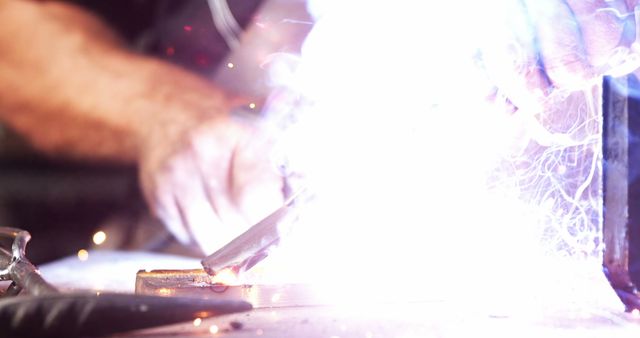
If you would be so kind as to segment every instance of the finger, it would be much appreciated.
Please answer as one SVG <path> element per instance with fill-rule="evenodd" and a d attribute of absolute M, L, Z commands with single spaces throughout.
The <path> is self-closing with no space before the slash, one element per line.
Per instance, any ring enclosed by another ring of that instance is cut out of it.
<path fill-rule="evenodd" d="M 198 160 L 190 148 L 175 157 L 175 171 L 172 176 L 173 180 L 174 194 L 182 220 L 191 236 L 206 254 L 210 254 L 224 245 L 239 234 L 238 227 L 223 221 L 219 213 L 212 204 L 207 192 L 207 185 L 204 181 L 200 171 Z"/>
<path fill-rule="evenodd" d="M 219 191 L 211 188 L 211 185 L 203 181 L 203 186 L 205 189 L 203 192 L 203 196 L 216 214 L 219 221 L 219 224 L 215 230 L 217 235 L 218 241 L 215 243 L 216 249 L 227 243 L 240 234 L 248 228 L 248 223 L 243 219 L 235 208 L 232 203 L 229 202 L 228 192 Z M 211 176 L 205 179 L 211 180 Z"/>
<path fill-rule="evenodd" d="M 201 130 L 196 134 L 192 140 L 192 151 L 198 171 L 198 175 L 203 183 L 204 191 L 209 202 L 224 225 L 236 229 L 246 229 L 247 224 L 234 204 L 232 199 L 231 184 L 231 168 L 232 156 L 238 135 L 237 127 L 232 124 L 228 124 L 216 123 L 216 125 Z"/>
<path fill-rule="evenodd" d="M 505 96 L 518 108 L 531 107 L 536 110 L 548 92 L 550 84 L 543 72 L 539 62 L 535 42 L 534 33 L 526 15 L 525 10 L 518 1 L 505 1 L 501 14 L 496 12 L 495 20 L 490 24 L 492 28 L 482 46 L 482 61 L 490 79 L 500 91 L 499 96 Z"/>
<path fill-rule="evenodd" d="M 187 226 L 191 236 L 205 254 L 210 254 L 224 245 L 230 239 L 224 225 L 220 220 L 214 211 L 201 187 L 199 182 L 195 182 L 187 185 L 183 185 L 179 187 L 179 194 L 175 198 L 183 221 Z"/>
<path fill-rule="evenodd" d="M 181 243 L 186 245 L 191 243 L 191 237 L 183 220 L 172 192 L 168 184 L 170 176 L 164 173 L 159 173 L 154 177 L 144 174 L 140 177 L 143 193 L 153 215 L 163 222 L 168 231 Z"/>
<path fill-rule="evenodd" d="M 157 218 L 161 220 L 167 229 L 181 244 L 186 245 L 192 243 L 192 238 L 189 233 L 183 220 L 178 209 L 177 205 L 174 199 L 174 203 L 165 205 L 156 208 L 154 214 Z"/>
<path fill-rule="evenodd" d="M 556 87 L 567 88 L 582 88 L 587 81 L 594 79 L 594 72 L 587 58 L 578 24 L 569 6 L 562 0 L 524 0 L 532 22 L 536 30 L 538 46 L 543 61 L 546 74 Z"/>
<path fill-rule="evenodd" d="M 270 156 L 271 143 L 266 138 L 255 135 L 251 139 L 239 146 L 234 153 L 232 164 L 232 194 L 235 204 L 241 211 L 250 224 L 254 224 L 281 206 L 284 201 L 283 190 L 283 178 L 272 164 Z"/>
<path fill-rule="evenodd" d="M 624 28 L 623 24 L 627 14 L 629 12 L 625 3 L 618 3 L 617 6 L 613 7 L 612 1 L 598 0 L 585 1 L 583 0 L 566 0 L 572 11 L 579 26 L 586 54 L 591 65 L 598 67 L 603 65 L 608 62 L 613 50 L 620 45 Z"/>

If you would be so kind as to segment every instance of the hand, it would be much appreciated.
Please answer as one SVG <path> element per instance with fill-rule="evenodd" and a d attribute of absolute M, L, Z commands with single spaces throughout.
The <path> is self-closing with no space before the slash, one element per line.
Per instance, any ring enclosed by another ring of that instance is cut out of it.
<path fill-rule="evenodd" d="M 282 179 L 272 166 L 269 157 L 270 142 L 262 135 L 256 125 L 226 116 L 222 116 L 192 123 L 160 126 L 150 133 L 141 158 L 140 171 L 141 185 L 152 212 L 163 221 L 173 235 L 181 242 L 185 244 L 195 241 L 206 254 L 210 254 L 247 229 L 249 225 L 253 224 L 280 206 L 283 201 L 282 190 Z"/>
<path fill-rule="evenodd" d="M 493 82 L 516 107 L 537 106 L 556 88 L 573 89 L 581 88 L 598 77 L 610 73 L 625 74 L 638 67 L 640 55 L 629 53 L 635 34 L 634 9 L 637 1 L 573 0 L 528 0 L 516 1 L 506 0 L 502 9 L 502 21 L 495 28 L 494 34 L 489 34 L 482 50 L 483 62 Z"/>

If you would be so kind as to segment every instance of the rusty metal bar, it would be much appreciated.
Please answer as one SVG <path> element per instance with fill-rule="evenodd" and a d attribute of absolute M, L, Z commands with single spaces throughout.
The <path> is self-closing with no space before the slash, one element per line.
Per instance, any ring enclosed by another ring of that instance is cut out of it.
<path fill-rule="evenodd" d="M 629 128 L 628 79 L 608 79 L 605 83 L 605 102 L 603 122 L 604 187 L 604 213 L 603 236 L 605 246 L 603 266 L 611 284 L 628 308 L 635 307 L 637 291 L 629 272 Z"/>

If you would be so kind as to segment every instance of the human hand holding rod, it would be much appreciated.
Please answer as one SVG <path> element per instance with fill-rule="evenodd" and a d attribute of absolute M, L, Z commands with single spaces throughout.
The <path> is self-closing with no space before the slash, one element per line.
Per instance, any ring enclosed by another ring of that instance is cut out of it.
<path fill-rule="evenodd" d="M 209 256 L 202 260 L 202 264 L 205 270 L 208 274 L 213 275 L 222 270 L 228 268 L 232 269 L 235 273 L 240 273 L 250 269 L 256 264 L 268 256 L 269 250 L 278 244 L 284 231 L 287 224 L 295 221 L 298 213 L 299 204 L 304 202 L 311 197 L 309 192 L 303 187 L 279 208 L 265 218 L 249 228 L 249 229 Z"/>

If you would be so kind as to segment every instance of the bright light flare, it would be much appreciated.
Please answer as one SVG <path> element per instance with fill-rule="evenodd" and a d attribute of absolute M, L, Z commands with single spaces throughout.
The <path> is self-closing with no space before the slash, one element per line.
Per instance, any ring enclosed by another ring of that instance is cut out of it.
<path fill-rule="evenodd" d="M 82 249 L 77 252 L 77 256 L 80 261 L 87 261 L 89 258 L 89 252 L 87 251 L 88 250 Z"/>
<path fill-rule="evenodd" d="M 174 294 L 174 291 L 172 289 L 166 288 L 160 288 L 159 290 L 158 288 L 157 294 L 161 296 L 170 296 Z"/>
<path fill-rule="evenodd" d="M 220 331 L 219 327 L 216 325 L 212 325 L 209 327 L 209 331 L 210 333 L 215 335 L 216 334 Z"/>
<path fill-rule="evenodd" d="M 305 42 L 295 76 L 287 77 L 291 92 L 305 96 L 302 104 L 273 100 L 267 110 L 277 116 L 280 111 L 293 112 L 279 142 L 285 168 L 303 175 L 302 184 L 316 193 L 316 199 L 304 208 L 297 226 L 285 239 L 271 264 L 295 268 L 282 281 L 304 279 L 319 286 L 329 298 L 357 301 L 388 293 L 380 290 L 391 288 L 398 299 L 437 298 L 455 299 L 496 311 L 515 310 L 536 314 L 548 307 L 599 307 L 618 310 L 621 305 L 602 274 L 601 115 L 601 87 L 589 83 L 574 91 L 558 90 L 548 98 L 543 111 L 538 103 L 524 101 L 517 111 L 506 110 L 505 98 L 486 99 L 496 89 L 485 67 L 501 64 L 483 65 L 481 47 L 513 41 L 486 41 L 491 38 L 510 38 L 495 34 L 502 22 L 491 15 L 510 15 L 502 0 L 491 3 L 470 1 L 437 3 L 401 1 L 390 6 L 387 2 L 348 1 L 326 2 L 317 0 L 309 6 L 319 19 Z M 483 292 L 468 293 L 470 287 Z"/>
<path fill-rule="evenodd" d="M 202 319 L 200 318 L 196 318 L 195 320 L 194 318 L 193 325 L 195 327 L 199 327 L 202 323 Z"/>
<path fill-rule="evenodd" d="M 103 231 L 98 231 L 93 235 L 92 239 L 94 244 L 96 245 L 100 245 L 104 243 L 107 239 L 107 236 L 105 232 Z"/>
<path fill-rule="evenodd" d="M 211 283 L 215 284 L 230 285 L 237 285 L 238 283 L 238 276 L 234 269 L 230 268 L 225 268 L 225 269 L 218 271 L 215 275 L 211 277 Z"/>

